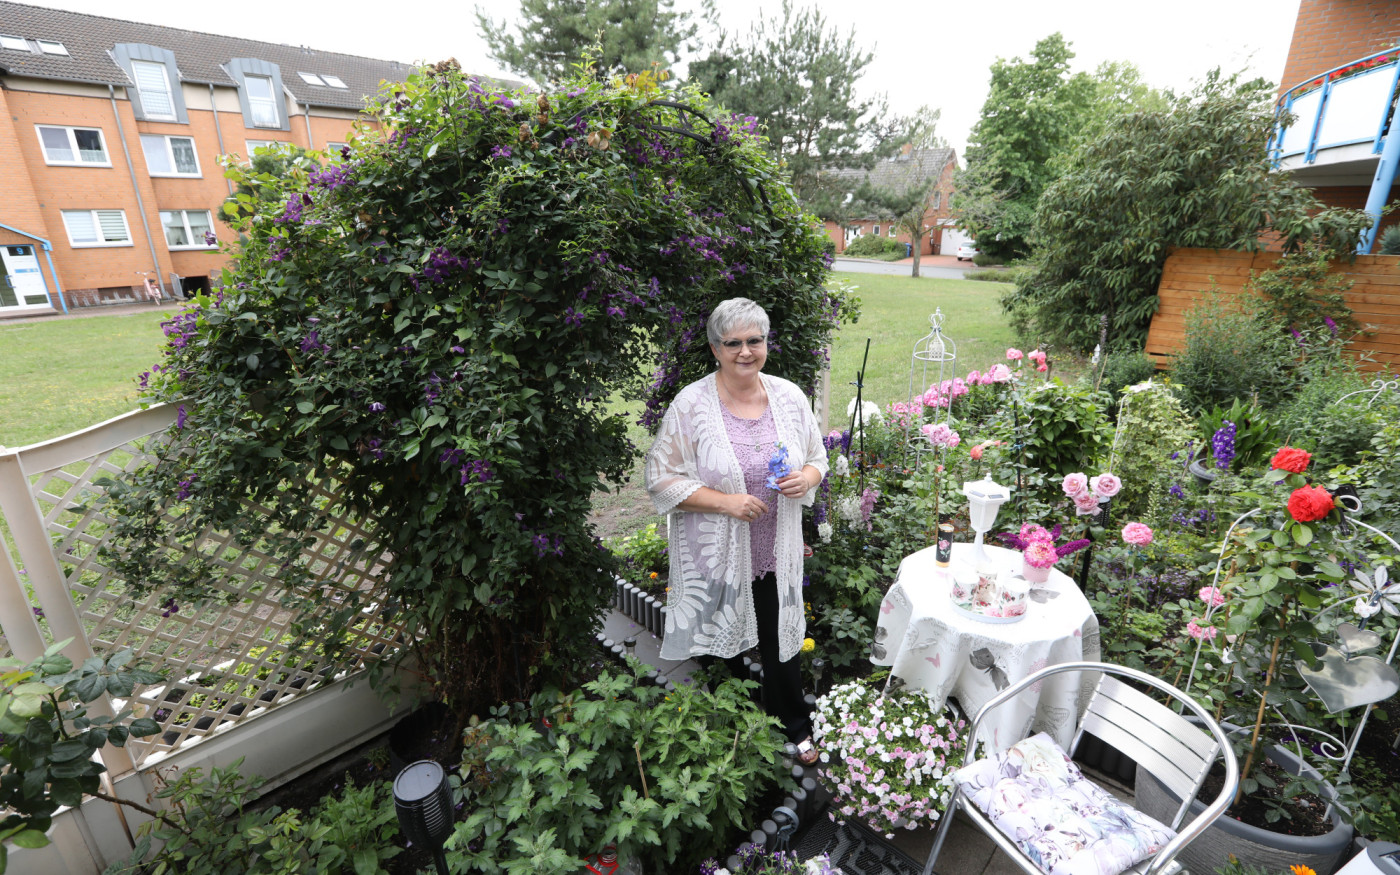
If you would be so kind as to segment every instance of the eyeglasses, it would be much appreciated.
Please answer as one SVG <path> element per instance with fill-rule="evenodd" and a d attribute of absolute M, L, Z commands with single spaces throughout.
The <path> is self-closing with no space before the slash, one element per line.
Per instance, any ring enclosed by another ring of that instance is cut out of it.
<path fill-rule="evenodd" d="M 727 350 L 731 352 L 736 352 L 746 345 L 752 349 L 758 349 L 766 346 L 766 339 L 761 336 L 756 336 L 746 339 L 748 340 L 733 339 L 721 341 L 721 345 Z"/>

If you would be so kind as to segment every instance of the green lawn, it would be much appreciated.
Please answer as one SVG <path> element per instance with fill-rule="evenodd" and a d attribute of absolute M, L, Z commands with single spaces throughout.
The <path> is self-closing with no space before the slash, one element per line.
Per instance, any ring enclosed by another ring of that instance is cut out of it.
<path fill-rule="evenodd" d="M 843 326 L 832 350 L 830 427 L 838 427 L 855 392 L 854 382 L 869 338 L 870 346 L 862 397 L 881 406 L 908 399 L 913 348 L 930 330 L 929 316 L 939 307 L 944 314 L 943 334 L 956 345 L 957 358 L 944 377 L 965 376 L 971 369 L 983 370 L 1005 359 L 1006 348 L 1016 345 L 1015 338 L 997 302 L 1006 286 L 998 283 L 861 274 L 837 274 L 856 285 L 862 302 L 862 316 L 856 324 Z M 937 378 L 935 365 L 929 379 Z"/>
<path fill-rule="evenodd" d="M 85 317 L 15 324 L 0 323 L 0 445 L 21 446 L 61 436 L 136 409 L 136 377 L 159 360 L 163 334 L 158 323 L 170 317 L 170 311 L 154 311 L 135 314 Z"/>

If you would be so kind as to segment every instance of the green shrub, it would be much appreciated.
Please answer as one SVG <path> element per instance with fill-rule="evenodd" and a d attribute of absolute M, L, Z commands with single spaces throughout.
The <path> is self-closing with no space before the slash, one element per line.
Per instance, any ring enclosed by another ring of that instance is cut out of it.
<path fill-rule="evenodd" d="M 1023 407 L 1014 411 L 1018 438 L 1026 465 L 1039 469 L 1040 473 L 1052 480 L 1076 471 L 1095 473 L 1090 470 L 1108 447 L 1113 433 L 1107 414 L 1111 401 L 1107 395 L 1084 385 L 1069 386 L 1057 383 L 1045 383 L 1028 389 L 1023 396 Z M 1012 424 L 1013 410 L 1004 411 L 1002 423 Z"/>
<path fill-rule="evenodd" d="M 1400 225 L 1396 225 L 1386 229 L 1381 238 L 1381 242 L 1378 254 L 1387 255 L 1400 255 Z"/>
<path fill-rule="evenodd" d="M 1109 393 L 1116 399 L 1121 397 L 1126 387 L 1138 384 L 1150 379 L 1156 374 L 1156 362 L 1141 350 L 1123 350 L 1110 352 L 1105 356 L 1099 381 L 1099 389 Z"/>
<path fill-rule="evenodd" d="M 1120 402 L 1118 419 L 1107 469 L 1120 476 L 1124 486 L 1115 500 L 1118 518 L 1124 519 L 1140 517 L 1147 512 L 1150 498 L 1153 493 L 1167 488 L 1179 462 L 1171 457 L 1180 453 L 1195 434 L 1194 424 L 1170 388 L 1161 382 L 1153 382 L 1142 388 L 1124 393 Z"/>
<path fill-rule="evenodd" d="M 1246 298 L 1236 302 L 1237 306 L 1224 306 L 1216 302 L 1200 304 L 1188 312 L 1185 348 L 1172 364 L 1171 375 L 1188 407 L 1197 411 L 1255 396 L 1266 406 L 1272 406 L 1289 386 L 1289 371 L 1297 350 L 1296 345 L 1278 324 L 1265 318 L 1261 308 Z"/>
<path fill-rule="evenodd" d="M 783 740 L 774 720 L 761 713 L 747 695 L 753 683 L 727 680 L 708 693 L 701 685 L 681 684 L 671 692 L 639 684 L 639 678 L 604 675 L 574 693 L 542 692 L 525 705 L 497 708 L 492 718 L 469 727 L 461 773 L 454 781 L 456 801 L 465 802 L 468 812 L 447 842 L 452 871 L 572 875 L 582 869 L 581 858 L 611 843 L 617 846 L 620 858 L 641 857 L 647 871 L 693 871 L 700 860 L 717 852 L 731 829 L 741 826 L 757 795 L 777 780 Z"/>
<path fill-rule="evenodd" d="M 1355 465 L 1370 447 L 1373 439 L 1386 423 L 1396 421 L 1400 414 L 1394 401 L 1384 397 L 1367 406 L 1372 394 L 1357 395 L 1337 403 L 1345 395 L 1367 389 L 1370 375 L 1365 375 L 1348 362 L 1328 374 L 1320 375 L 1302 386 L 1277 413 L 1279 431 L 1284 442 L 1312 451 L 1315 469 L 1324 470 L 1337 465 Z"/>
<path fill-rule="evenodd" d="M 895 256 L 904 257 L 905 249 L 905 243 L 883 236 L 863 235 L 850 243 L 843 254 L 853 257 L 877 258 Z"/>
<path fill-rule="evenodd" d="M 658 530 L 658 524 L 654 522 L 644 528 L 631 534 L 608 540 L 607 547 L 620 561 L 620 572 L 624 578 L 641 586 L 655 574 L 664 574 L 669 570 L 668 547 L 666 534 Z"/>
<path fill-rule="evenodd" d="M 1006 259 L 1002 257 L 990 254 L 986 252 L 980 252 L 971 259 L 976 267 L 985 267 L 1005 264 Z"/>

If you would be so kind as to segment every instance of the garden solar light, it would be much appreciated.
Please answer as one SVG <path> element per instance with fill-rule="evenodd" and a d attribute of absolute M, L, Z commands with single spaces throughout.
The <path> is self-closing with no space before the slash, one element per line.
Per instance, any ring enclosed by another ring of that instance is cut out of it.
<path fill-rule="evenodd" d="M 446 772 L 440 764 L 431 760 L 419 760 L 405 767 L 394 780 L 393 791 L 395 808 L 402 831 L 408 841 L 430 849 L 434 856 L 439 875 L 449 875 L 444 850 L 444 842 L 452 830 L 454 817 Z"/>
<path fill-rule="evenodd" d="M 1009 490 L 989 479 L 976 480 L 963 483 L 963 492 L 969 501 L 969 515 L 970 525 L 976 533 L 974 544 L 973 565 L 978 568 L 991 562 L 984 550 L 984 535 L 994 526 L 1000 505 L 1010 499 Z"/>

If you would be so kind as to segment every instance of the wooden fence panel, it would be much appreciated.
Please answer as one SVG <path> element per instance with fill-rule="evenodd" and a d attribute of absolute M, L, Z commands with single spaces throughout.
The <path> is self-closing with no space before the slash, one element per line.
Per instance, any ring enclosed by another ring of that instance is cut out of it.
<path fill-rule="evenodd" d="M 1172 359 L 1183 349 L 1191 310 L 1198 304 L 1214 298 L 1224 302 L 1244 294 L 1251 275 L 1272 268 L 1282 253 L 1274 252 L 1251 253 L 1221 250 L 1181 248 L 1170 251 L 1158 289 L 1159 307 L 1151 323 L 1145 349 L 1161 369 L 1169 367 Z M 1372 369 L 1400 369 L 1400 256 L 1359 256 L 1352 262 L 1338 261 L 1331 271 L 1345 275 L 1354 285 L 1344 296 L 1359 322 L 1373 328 L 1347 347 L 1354 353 L 1370 353 L 1374 361 L 1363 366 Z"/>

